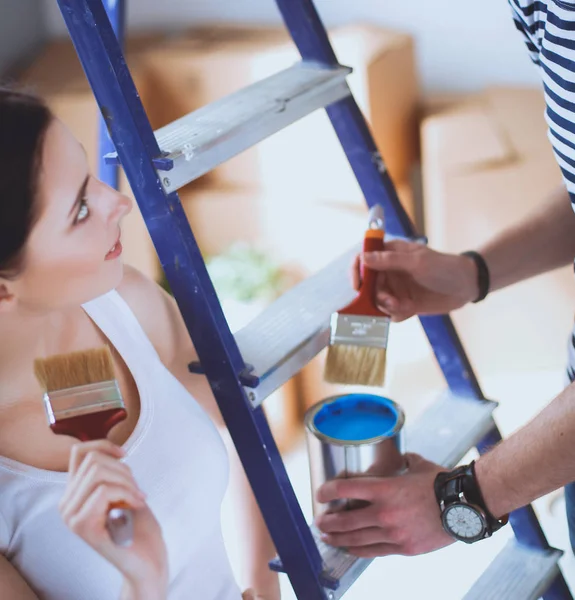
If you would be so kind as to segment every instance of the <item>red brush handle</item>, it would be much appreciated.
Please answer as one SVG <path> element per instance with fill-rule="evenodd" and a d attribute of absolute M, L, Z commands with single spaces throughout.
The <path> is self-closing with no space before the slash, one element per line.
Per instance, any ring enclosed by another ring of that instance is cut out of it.
<path fill-rule="evenodd" d="M 358 296 L 346 307 L 338 312 L 341 314 L 346 314 L 372 316 L 378 317 L 387 316 L 387 314 L 378 309 L 376 303 L 376 293 L 377 271 L 362 265 L 361 275 L 362 281 Z M 382 251 L 384 248 L 384 231 L 377 229 L 369 229 L 365 234 L 363 246 L 363 252 L 371 252 Z"/>
<path fill-rule="evenodd" d="M 61 420 L 50 426 L 52 430 L 56 434 L 72 436 L 83 442 L 103 439 L 107 438 L 109 431 L 117 424 L 127 418 L 127 411 L 123 408 L 116 408 L 97 413 L 87 414 Z"/>
<path fill-rule="evenodd" d="M 55 434 L 72 436 L 83 442 L 105 439 L 112 428 L 127 417 L 127 411 L 123 408 L 117 408 L 99 412 L 82 415 L 62 420 L 50 426 Z M 111 538 L 117 545 L 128 546 L 132 543 L 134 534 L 131 507 L 124 502 L 110 504 L 106 525 Z"/>

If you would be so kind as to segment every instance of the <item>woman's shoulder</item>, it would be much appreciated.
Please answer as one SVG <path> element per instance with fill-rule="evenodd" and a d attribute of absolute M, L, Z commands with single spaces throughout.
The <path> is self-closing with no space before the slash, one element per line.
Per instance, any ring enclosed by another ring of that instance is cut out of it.
<path fill-rule="evenodd" d="M 116 290 L 128 305 L 155 348 L 163 363 L 168 365 L 177 359 L 178 353 L 182 350 L 182 346 L 191 345 L 182 319 L 174 299 L 168 294 L 155 282 L 133 267 L 125 265 L 123 278 Z"/>
<path fill-rule="evenodd" d="M 116 290 L 129 305 L 136 315 L 139 313 L 145 316 L 148 313 L 152 313 L 154 309 L 161 309 L 163 303 L 162 290 L 158 284 L 133 267 L 125 264 L 123 278 Z"/>

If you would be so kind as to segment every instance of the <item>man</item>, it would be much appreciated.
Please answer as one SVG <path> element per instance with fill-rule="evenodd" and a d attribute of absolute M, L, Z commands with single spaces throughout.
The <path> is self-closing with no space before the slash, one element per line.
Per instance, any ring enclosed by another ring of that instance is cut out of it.
<path fill-rule="evenodd" d="M 506 523 L 508 513 L 564 485 L 571 542 L 575 552 L 575 483 L 575 418 L 575 333 L 570 344 L 568 374 L 571 383 L 553 402 L 525 427 L 473 463 L 450 472 L 415 455 L 409 455 L 409 472 L 401 477 L 353 479 L 328 482 L 318 492 L 318 499 L 323 503 L 339 498 L 354 498 L 370 501 L 367 508 L 321 516 L 317 523 L 328 544 L 344 547 L 357 556 L 373 557 L 391 554 L 413 555 L 429 552 L 459 540 L 472 542 L 490 535 Z M 417 314 L 442 314 L 483 299 L 487 293 L 570 263 L 575 257 L 575 176 L 575 0 L 509 0 L 516 25 L 525 38 L 532 59 L 541 72 L 547 106 L 546 117 L 549 128 L 549 138 L 564 178 L 564 185 L 542 204 L 541 209 L 494 239 L 474 253 L 457 255 L 439 253 L 418 244 L 396 241 L 386 244 L 385 251 L 362 257 L 366 265 L 379 271 L 378 300 L 381 307 L 391 314 L 394 321 L 401 321 Z"/>

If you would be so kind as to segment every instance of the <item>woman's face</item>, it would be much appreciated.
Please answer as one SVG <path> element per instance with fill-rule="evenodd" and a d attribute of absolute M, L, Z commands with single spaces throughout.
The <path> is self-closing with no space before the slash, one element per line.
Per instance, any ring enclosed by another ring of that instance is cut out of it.
<path fill-rule="evenodd" d="M 85 151 L 65 126 L 57 119 L 53 119 L 46 133 L 42 154 L 41 170 L 38 182 L 38 218 L 26 244 L 24 269 L 16 279 L 8 283 L 8 287 L 15 300 L 12 304 L 27 311 L 40 312 L 63 309 L 81 304 L 108 292 L 120 283 L 124 271 L 121 259 L 120 226 L 122 218 L 131 211 L 131 200 L 101 182 L 90 174 Z"/>

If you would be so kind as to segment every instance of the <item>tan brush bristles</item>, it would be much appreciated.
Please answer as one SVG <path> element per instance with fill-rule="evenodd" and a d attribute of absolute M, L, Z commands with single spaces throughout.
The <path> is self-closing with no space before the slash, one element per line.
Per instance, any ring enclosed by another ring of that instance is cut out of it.
<path fill-rule="evenodd" d="M 52 356 L 45 359 L 35 359 L 34 364 L 34 370 L 36 377 L 44 389 L 51 391 L 66 389 L 98 382 L 115 380 L 114 367 L 111 351 L 107 345 L 99 348 Z"/>
<path fill-rule="evenodd" d="M 355 385 L 374 386 L 383 386 L 385 378 L 386 362 L 386 349 L 340 344 L 336 344 L 328 347 L 328 351 L 324 371 L 324 378 L 328 383 Z"/>

